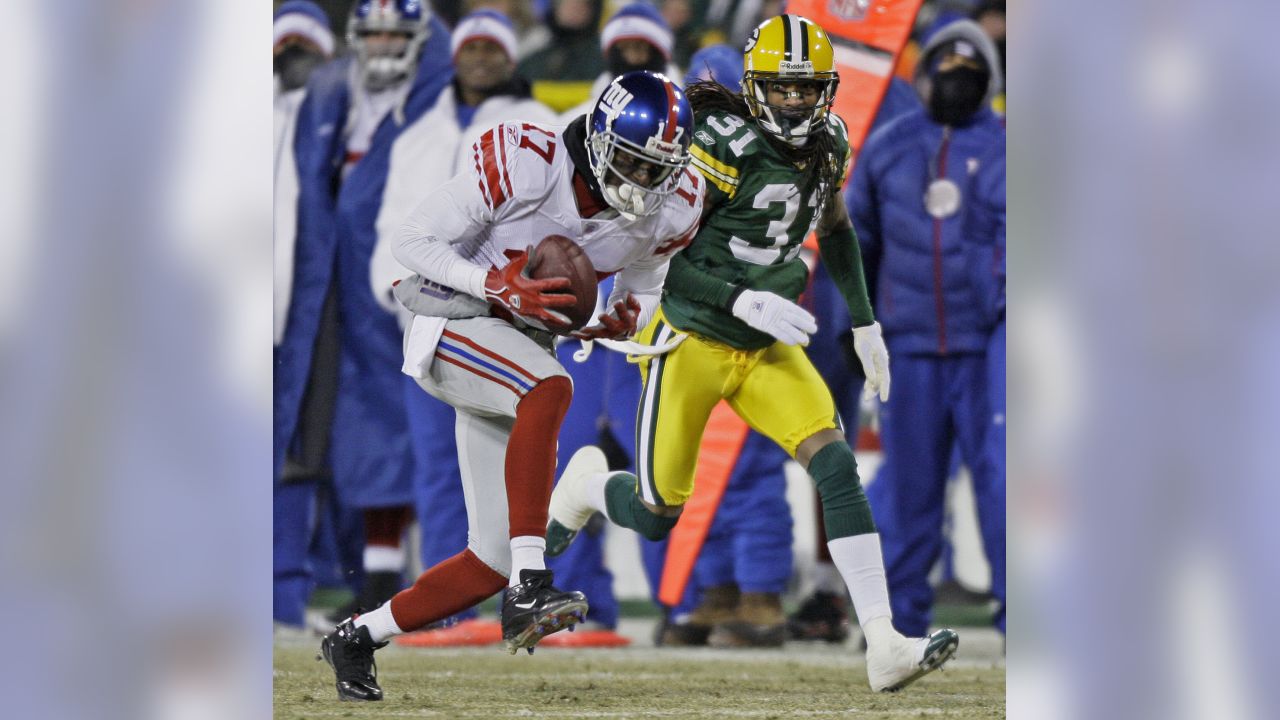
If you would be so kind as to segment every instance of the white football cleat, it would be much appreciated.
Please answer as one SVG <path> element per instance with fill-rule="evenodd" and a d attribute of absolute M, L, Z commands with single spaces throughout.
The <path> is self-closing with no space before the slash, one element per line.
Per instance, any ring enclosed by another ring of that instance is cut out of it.
<path fill-rule="evenodd" d="M 868 680 L 874 692 L 897 692 L 932 671 L 940 667 L 955 654 L 959 640 L 954 630 L 941 629 L 923 638 L 907 638 L 899 636 L 887 647 L 883 643 L 873 647 L 869 646 L 866 655 Z"/>
<path fill-rule="evenodd" d="M 546 539 L 546 556 L 557 556 L 563 552 L 596 510 L 587 501 L 587 479 L 596 473 L 608 473 L 608 464 L 605 454 L 597 447 L 588 445 L 578 450 L 570 459 L 552 493 L 549 505 L 549 521 Z"/>

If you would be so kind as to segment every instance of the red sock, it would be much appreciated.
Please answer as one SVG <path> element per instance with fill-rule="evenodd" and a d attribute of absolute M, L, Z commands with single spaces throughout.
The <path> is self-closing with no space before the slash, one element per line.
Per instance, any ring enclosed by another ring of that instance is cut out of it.
<path fill-rule="evenodd" d="M 488 598 L 507 585 L 506 579 L 484 563 L 468 549 L 432 567 L 422 574 L 412 586 L 396 594 L 391 600 L 391 612 L 397 626 L 405 632 L 413 631 L 462 611 Z"/>
<path fill-rule="evenodd" d="M 515 422 L 509 439 L 505 461 L 505 480 L 509 513 L 510 537 L 529 536 L 544 537 L 547 520 L 547 510 L 553 485 L 556 460 L 556 438 L 572 397 L 572 384 L 567 376 L 555 376 L 542 380 L 517 405 Z"/>
<path fill-rule="evenodd" d="M 373 508 L 363 511 L 366 545 L 392 547 L 400 547 L 404 530 L 409 523 L 410 515 L 410 510 L 408 506 L 395 506 L 383 508 Z"/>

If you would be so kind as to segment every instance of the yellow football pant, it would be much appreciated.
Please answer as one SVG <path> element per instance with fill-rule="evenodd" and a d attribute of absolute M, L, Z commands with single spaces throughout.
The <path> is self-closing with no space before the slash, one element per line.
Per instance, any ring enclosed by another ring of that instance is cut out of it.
<path fill-rule="evenodd" d="M 777 342 L 761 350 L 743 351 L 691 333 L 683 343 L 666 354 L 644 359 L 639 365 L 644 385 L 637 414 L 636 462 L 642 499 L 654 505 L 683 505 L 692 493 L 698 451 L 704 428 L 715 405 L 722 399 L 752 428 L 780 444 L 793 458 L 799 444 L 818 431 L 838 427 L 837 414 L 830 392 L 802 348 Z M 677 333 L 660 310 L 637 339 L 646 344 L 663 345 Z"/>

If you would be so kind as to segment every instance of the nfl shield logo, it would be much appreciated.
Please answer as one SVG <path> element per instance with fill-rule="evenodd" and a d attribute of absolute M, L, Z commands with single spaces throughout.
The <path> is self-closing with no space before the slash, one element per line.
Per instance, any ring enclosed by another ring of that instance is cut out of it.
<path fill-rule="evenodd" d="M 828 8 L 831 13 L 844 20 L 862 20 L 865 16 L 868 10 L 872 0 L 828 0 Z"/>

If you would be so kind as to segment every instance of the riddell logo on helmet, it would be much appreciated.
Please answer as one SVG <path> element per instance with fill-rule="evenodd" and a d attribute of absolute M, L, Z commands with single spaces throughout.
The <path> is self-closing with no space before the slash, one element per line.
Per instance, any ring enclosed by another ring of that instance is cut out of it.
<path fill-rule="evenodd" d="M 681 155 L 682 147 L 678 142 L 665 142 L 656 137 L 649 137 L 646 143 L 645 150 L 649 153 L 662 157 L 671 158 L 677 158 Z M 684 129 L 677 127 L 678 133 Z"/>
<path fill-rule="evenodd" d="M 797 62 L 784 60 L 779 63 L 779 73 L 812 74 L 814 71 L 813 63 L 810 61 L 803 61 Z"/>

